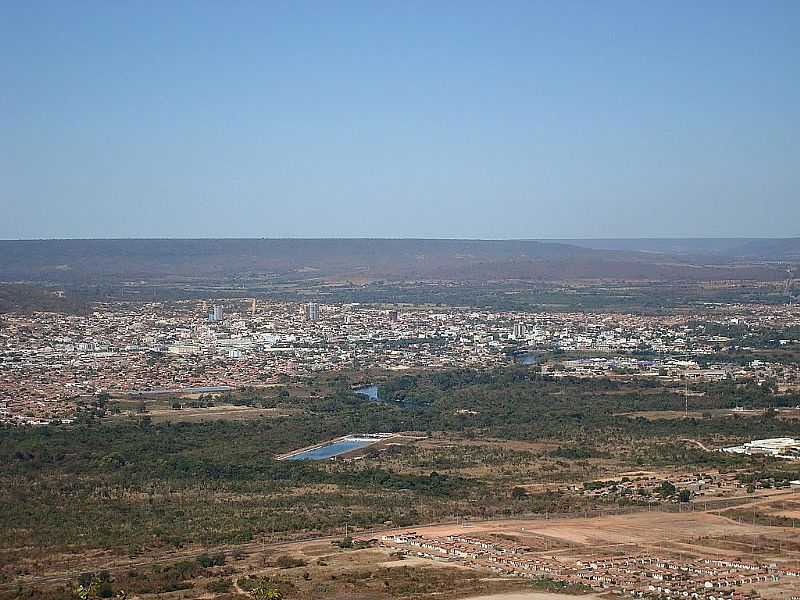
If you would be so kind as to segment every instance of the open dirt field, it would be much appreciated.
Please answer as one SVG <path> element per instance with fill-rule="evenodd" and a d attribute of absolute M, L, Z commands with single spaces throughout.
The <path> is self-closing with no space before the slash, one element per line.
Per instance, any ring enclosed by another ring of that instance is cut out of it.
<path fill-rule="evenodd" d="M 786 499 L 781 498 L 776 500 L 762 503 L 761 507 L 761 512 L 769 516 L 780 517 L 799 520 L 798 525 L 800 525 L 800 494 L 795 495 L 793 494 Z"/>
<path fill-rule="evenodd" d="M 168 409 L 154 409 L 148 413 L 153 422 L 187 422 L 221 420 L 238 420 L 285 416 L 274 409 L 255 408 L 244 406 L 223 405 L 210 408 L 185 408 L 178 410 Z"/>
<path fill-rule="evenodd" d="M 455 533 L 473 534 L 490 532 L 520 535 L 544 535 L 559 538 L 577 545 L 583 544 L 640 542 L 645 543 L 658 542 L 667 538 L 686 538 L 707 535 L 730 535 L 752 530 L 752 526 L 738 523 L 716 515 L 701 512 L 671 513 L 655 511 L 589 518 L 563 518 L 527 520 L 504 520 L 469 523 L 465 526 L 457 524 L 415 528 L 422 534 L 440 536 Z"/>
<path fill-rule="evenodd" d="M 771 511 L 769 514 L 773 516 L 788 518 L 800 520 L 800 510 L 779 510 L 777 511 Z"/>
<path fill-rule="evenodd" d="M 412 528 L 422 535 L 437 537 L 458 534 L 480 537 L 489 537 L 495 534 L 517 540 L 543 554 L 568 560 L 581 557 L 651 552 L 664 555 L 718 558 L 737 556 L 750 556 L 754 550 L 764 559 L 783 561 L 800 559 L 800 554 L 787 550 L 787 544 L 780 542 L 790 540 L 796 536 L 796 530 L 737 522 L 723 516 L 702 512 L 666 513 L 653 511 L 633 514 L 588 518 L 570 518 L 481 522 L 463 525 L 448 525 Z M 764 542 L 770 539 L 776 540 L 772 545 Z"/>

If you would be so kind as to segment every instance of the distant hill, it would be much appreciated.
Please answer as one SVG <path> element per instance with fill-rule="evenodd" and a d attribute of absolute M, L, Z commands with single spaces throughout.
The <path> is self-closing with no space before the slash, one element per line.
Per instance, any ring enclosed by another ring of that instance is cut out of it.
<path fill-rule="evenodd" d="M 588 249 L 621 251 L 626 252 L 646 252 L 682 256 L 705 257 L 706 259 L 784 261 L 800 261 L 800 237 L 791 238 L 642 238 L 553 240 L 558 243 L 569 244 Z"/>
<path fill-rule="evenodd" d="M 766 260 L 780 260 L 789 262 L 796 261 L 800 261 L 800 238 L 785 238 L 783 239 L 758 239 L 745 241 L 739 246 L 732 248 L 729 252 L 730 256 L 745 258 L 758 258 Z"/>
<path fill-rule="evenodd" d="M 208 279 L 267 274 L 293 279 L 328 278 L 478 280 L 519 279 L 582 279 L 681 280 L 738 279 L 776 280 L 783 277 L 782 267 L 743 262 L 737 259 L 775 251 L 783 255 L 792 254 L 796 240 L 743 240 L 720 242 L 674 241 L 632 240 L 578 240 L 569 242 L 521 240 L 503 241 L 465 240 L 393 239 L 210 239 L 176 240 L 155 239 L 151 240 L 56 240 L 0 241 L 0 281 L 25 281 L 79 284 L 142 279 Z"/>

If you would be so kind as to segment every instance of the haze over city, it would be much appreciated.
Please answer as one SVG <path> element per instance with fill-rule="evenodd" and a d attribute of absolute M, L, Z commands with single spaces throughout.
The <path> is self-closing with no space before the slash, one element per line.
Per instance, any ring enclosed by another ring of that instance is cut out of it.
<path fill-rule="evenodd" d="M 800 40 L 800 5 L 796 2 L 552 2 L 369 3 L 59 2 L 6 2 L 0 22 L 0 201 L 3 207 L 0 238 L 219 237 L 359 237 L 498 238 L 744 236 L 788 236 L 798 234 L 800 174 Z"/>

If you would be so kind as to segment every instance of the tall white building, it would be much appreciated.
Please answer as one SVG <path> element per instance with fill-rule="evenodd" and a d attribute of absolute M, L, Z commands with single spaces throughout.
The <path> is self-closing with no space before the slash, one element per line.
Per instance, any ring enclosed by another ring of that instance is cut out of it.
<path fill-rule="evenodd" d="M 306 305 L 306 316 L 309 321 L 317 321 L 319 318 L 319 304 L 311 302 Z"/>
<path fill-rule="evenodd" d="M 209 314 L 208 320 L 211 322 L 220 322 L 224 320 L 224 312 L 222 306 L 214 305 L 211 312 Z"/>

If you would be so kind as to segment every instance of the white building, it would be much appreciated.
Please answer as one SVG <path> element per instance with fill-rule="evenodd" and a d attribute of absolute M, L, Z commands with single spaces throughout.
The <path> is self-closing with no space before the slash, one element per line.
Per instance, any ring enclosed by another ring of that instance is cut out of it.
<path fill-rule="evenodd" d="M 224 312 L 222 306 L 214 305 L 211 312 L 209 314 L 208 320 L 211 322 L 220 322 L 224 321 Z"/>
<path fill-rule="evenodd" d="M 306 307 L 306 316 L 309 321 L 317 321 L 319 318 L 319 305 L 313 302 L 309 302 Z"/>
<path fill-rule="evenodd" d="M 726 452 L 751 455 L 765 455 L 786 458 L 800 458 L 800 440 L 787 437 L 771 438 L 751 441 L 740 446 L 729 447 L 722 449 Z"/>

